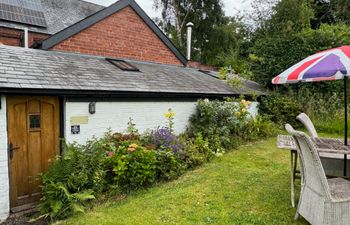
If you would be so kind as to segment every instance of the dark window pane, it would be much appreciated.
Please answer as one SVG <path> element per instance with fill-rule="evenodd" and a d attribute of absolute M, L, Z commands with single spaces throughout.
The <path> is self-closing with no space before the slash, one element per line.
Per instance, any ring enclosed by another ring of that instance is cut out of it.
<path fill-rule="evenodd" d="M 116 66 L 120 69 L 126 71 L 131 71 L 140 72 L 140 70 L 136 67 L 132 65 L 128 62 L 122 60 L 114 59 L 107 58 L 106 60 Z"/>
<path fill-rule="evenodd" d="M 40 115 L 29 115 L 29 119 L 30 129 L 36 129 L 40 128 Z"/>

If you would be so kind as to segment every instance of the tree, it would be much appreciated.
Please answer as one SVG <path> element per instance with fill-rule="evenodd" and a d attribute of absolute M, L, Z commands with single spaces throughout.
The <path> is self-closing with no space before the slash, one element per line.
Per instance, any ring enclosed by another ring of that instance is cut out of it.
<path fill-rule="evenodd" d="M 350 8 L 350 5 L 348 0 L 313 0 L 312 2 L 312 6 L 315 12 L 315 17 L 312 21 L 312 27 L 313 29 L 317 29 L 319 28 L 321 24 L 325 23 L 329 24 L 342 23 L 350 24 L 350 16 L 349 12 Z"/>
<path fill-rule="evenodd" d="M 313 9 L 311 7 L 309 0 L 282 0 L 276 4 L 273 8 L 274 13 L 271 18 L 268 29 L 274 33 L 283 33 L 298 32 L 306 28 L 310 28 L 310 22 L 314 15 Z"/>
<path fill-rule="evenodd" d="M 164 21 L 163 29 L 171 36 L 174 43 L 184 52 L 186 48 L 186 24 L 190 22 L 194 23 L 193 32 L 193 58 L 204 63 L 213 63 L 215 60 L 215 55 L 213 47 L 215 47 L 215 43 L 220 39 L 220 35 L 224 34 L 222 26 L 228 24 L 231 20 L 225 17 L 221 0 L 154 0 L 155 7 L 162 10 L 162 18 Z"/>
<path fill-rule="evenodd" d="M 277 3 L 280 0 L 256 0 L 251 3 L 252 11 L 247 13 L 248 12 L 243 11 L 239 12 L 242 16 L 246 22 L 248 26 L 250 31 L 256 33 L 262 33 L 267 30 L 266 26 L 268 25 L 267 21 L 271 20 L 271 16 L 273 13 L 273 8 Z"/>
<path fill-rule="evenodd" d="M 154 0 L 154 4 L 157 10 L 161 8 L 162 12 L 162 18 L 164 21 L 163 28 L 167 32 L 171 34 L 175 34 L 176 39 L 175 40 L 176 44 L 181 48 L 183 47 L 184 43 L 184 39 L 182 36 L 187 19 L 188 15 L 194 11 L 194 7 L 193 6 L 192 1 L 172 0 Z"/>

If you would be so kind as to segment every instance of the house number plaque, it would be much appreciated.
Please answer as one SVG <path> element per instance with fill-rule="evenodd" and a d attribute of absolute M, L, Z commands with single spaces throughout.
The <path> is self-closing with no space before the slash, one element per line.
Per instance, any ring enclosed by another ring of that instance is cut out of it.
<path fill-rule="evenodd" d="M 80 132 L 80 125 L 74 125 L 72 126 L 71 127 L 71 133 L 74 134 L 79 134 Z"/>

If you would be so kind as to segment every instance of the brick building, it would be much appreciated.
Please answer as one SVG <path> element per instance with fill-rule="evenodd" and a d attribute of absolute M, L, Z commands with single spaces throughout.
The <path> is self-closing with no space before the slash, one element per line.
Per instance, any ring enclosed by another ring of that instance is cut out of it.
<path fill-rule="evenodd" d="M 0 10 L 0 98 L 0 221 L 6 218 L 10 213 L 33 207 L 40 197 L 40 182 L 36 174 L 46 171 L 48 159 L 60 153 L 60 141 L 84 143 L 93 136 L 101 137 L 109 127 L 114 131 L 124 131 L 129 118 L 133 119 L 140 132 L 164 124 L 163 114 L 170 108 L 177 112 L 175 120 L 175 131 L 179 133 L 185 130 L 190 116 L 195 110 L 197 100 L 201 98 L 219 98 L 243 95 L 248 96 L 252 93 L 263 94 L 256 83 L 245 81 L 243 87 L 235 90 L 216 78 L 214 73 L 187 67 L 188 61 L 166 36 L 146 14 L 134 0 L 120 0 L 108 7 L 104 7 L 78 0 L 32 0 L 33 6 L 28 9 L 18 3 L 8 7 L 12 9 L 24 7 L 21 14 L 6 18 Z M 252 107 L 252 113 L 256 113 L 256 107 Z M 30 48 L 23 48 L 27 42 Z M 27 15 L 37 15 L 33 18 Z M 0 2 L 0 9 L 4 4 Z"/>

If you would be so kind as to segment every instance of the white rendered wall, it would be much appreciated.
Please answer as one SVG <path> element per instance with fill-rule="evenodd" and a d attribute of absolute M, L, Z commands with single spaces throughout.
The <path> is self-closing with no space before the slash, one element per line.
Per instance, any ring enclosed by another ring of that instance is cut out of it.
<path fill-rule="evenodd" d="M 96 102 L 96 113 L 92 115 L 88 113 L 88 108 L 89 102 L 71 102 L 67 101 L 65 108 L 65 130 L 66 128 L 65 135 L 66 141 L 70 143 L 75 142 L 83 144 L 94 136 L 98 137 L 102 137 L 107 130 L 111 128 L 113 132 L 125 132 L 129 118 L 132 118 L 139 132 L 143 132 L 148 129 L 152 129 L 158 126 L 164 126 L 166 123 L 165 114 L 169 108 L 176 112 L 175 121 L 175 132 L 180 133 L 186 130 L 190 116 L 196 111 L 196 101 L 190 102 L 167 102 L 163 101 L 153 102 L 137 102 L 133 101 L 107 102 Z M 88 124 L 80 124 L 80 134 L 71 134 L 71 117 L 88 116 Z M 254 116 L 256 116 L 258 103 L 254 101 L 248 111 Z"/>
<path fill-rule="evenodd" d="M 252 102 L 252 103 L 248 109 L 248 112 L 254 117 L 256 117 L 258 115 L 258 111 L 259 103 L 257 102 Z"/>
<path fill-rule="evenodd" d="M 65 136 L 67 142 L 71 142 L 84 143 L 95 135 L 97 137 L 102 137 L 109 127 L 114 132 L 122 132 L 126 130 L 129 118 L 132 118 L 139 132 L 143 132 L 148 129 L 152 129 L 158 126 L 164 126 L 166 123 L 165 115 L 169 108 L 176 112 L 175 121 L 175 132 L 178 133 L 185 131 L 187 125 L 190 117 L 196 111 L 196 102 L 167 102 L 163 101 L 153 102 L 137 102 L 133 101 L 107 102 L 96 102 L 96 113 L 92 115 L 88 113 L 88 108 L 89 102 L 72 102 L 66 101 L 66 129 Z M 77 116 L 88 116 L 88 124 L 80 124 L 80 134 L 71 134 L 71 118 Z"/>
<path fill-rule="evenodd" d="M 6 219 L 9 214 L 9 185 L 8 168 L 7 145 L 7 127 L 6 104 L 6 97 L 2 96 L 1 95 L 0 123 L 0 223 L 4 220 Z"/>

